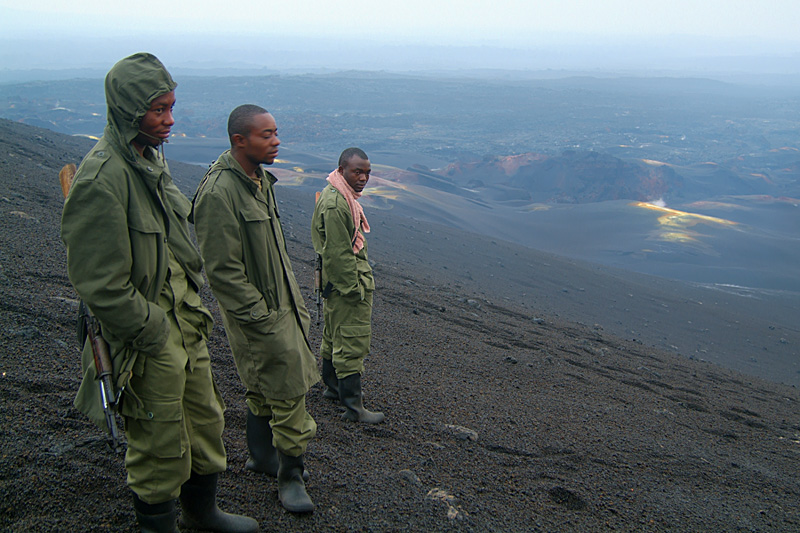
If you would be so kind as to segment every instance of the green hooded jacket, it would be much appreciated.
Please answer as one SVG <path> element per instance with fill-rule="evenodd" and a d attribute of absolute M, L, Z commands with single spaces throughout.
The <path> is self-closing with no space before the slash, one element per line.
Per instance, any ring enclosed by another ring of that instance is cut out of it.
<path fill-rule="evenodd" d="M 262 190 L 251 180 L 228 150 L 210 167 L 200 184 L 194 198 L 192 217 L 210 285 L 220 307 L 226 331 L 241 379 L 249 392 L 271 399 L 284 400 L 301 396 L 320 379 L 315 358 L 308 339 L 310 318 L 294 275 L 286 246 L 273 186 L 277 179 L 259 167 L 257 171 L 261 178 Z"/>
<path fill-rule="evenodd" d="M 313 248 L 322 258 L 322 285 L 325 289 L 330 282 L 331 287 L 343 296 L 360 295 L 363 300 L 366 291 L 374 291 L 375 285 L 371 267 L 368 260 L 366 238 L 363 247 L 356 255 L 353 251 L 352 238 L 355 232 L 355 224 L 346 199 L 336 188 L 329 184 L 323 190 L 316 204 L 311 225 Z"/>
<path fill-rule="evenodd" d="M 128 382 L 131 372 L 141 371 L 145 361 L 141 354 L 156 353 L 165 345 L 170 331 L 165 310 L 156 305 L 166 279 L 169 262 L 168 246 L 186 273 L 188 282 L 197 290 L 203 285 L 202 261 L 190 238 L 187 220 L 191 204 L 173 183 L 165 160 L 151 147 L 145 149 L 145 157 L 140 156 L 130 143 L 138 135 L 139 123 L 154 99 L 173 90 L 177 85 L 159 60 L 150 54 L 140 53 L 121 60 L 109 72 L 104 83 L 108 110 L 107 123 L 103 136 L 83 160 L 76 174 L 62 213 L 61 236 L 67 248 L 67 263 L 69 278 L 78 294 L 101 324 L 103 335 L 109 345 L 117 390 L 121 390 Z M 85 344 L 82 358 L 84 377 L 74 405 L 105 430 L 105 426 L 90 343 Z M 197 304 L 206 313 L 198 299 Z"/>

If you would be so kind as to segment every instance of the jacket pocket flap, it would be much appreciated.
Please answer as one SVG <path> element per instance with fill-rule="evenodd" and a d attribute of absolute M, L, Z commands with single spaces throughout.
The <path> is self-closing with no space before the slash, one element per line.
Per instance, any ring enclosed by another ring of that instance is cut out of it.
<path fill-rule="evenodd" d="M 151 214 L 142 211 L 137 209 L 129 209 L 127 219 L 129 228 L 130 228 L 141 233 L 160 233 L 162 230 L 160 226 Z"/>
<path fill-rule="evenodd" d="M 266 317 L 271 313 L 263 297 L 250 309 L 250 318 L 254 320 L 258 320 L 262 319 Z"/>
<path fill-rule="evenodd" d="M 262 222 L 270 219 L 269 215 L 266 213 L 257 209 L 251 208 L 240 209 L 240 215 L 245 222 Z"/>
<path fill-rule="evenodd" d="M 344 337 L 365 337 L 370 335 L 370 325 L 341 325 L 340 328 L 341 335 Z"/>

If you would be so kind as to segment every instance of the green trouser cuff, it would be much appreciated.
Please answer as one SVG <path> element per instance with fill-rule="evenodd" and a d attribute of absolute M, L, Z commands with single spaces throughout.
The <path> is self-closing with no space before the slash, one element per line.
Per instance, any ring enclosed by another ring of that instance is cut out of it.
<path fill-rule="evenodd" d="M 254 415 L 269 418 L 273 436 L 275 448 L 284 454 L 295 457 L 301 455 L 305 452 L 309 442 L 316 435 L 317 425 L 306 409 L 305 395 L 287 400 L 278 400 L 266 398 L 259 400 L 250 397 L 246 402 Z"/>

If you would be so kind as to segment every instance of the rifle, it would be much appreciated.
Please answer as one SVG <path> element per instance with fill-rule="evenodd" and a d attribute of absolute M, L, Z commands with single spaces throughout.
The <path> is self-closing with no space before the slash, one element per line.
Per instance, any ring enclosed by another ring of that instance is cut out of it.
<path fill-rule="evenodd" d="M 83 301 L 80 303 L 79 323 L 84 325 L 85 337 L 82 332 L 78 334 L 80 339 L 87 338 L 91 344 L 97 376 L 108 433 L 107 442 L 112 451 L 120 454 L 123 450 L 123 443 L 119 433 L 114 415 L 121 392 L 115 397 L 112 379 L 113 366 L 111 362 L 108 344 L 102 336 L 100 325 Z M 63 193 L 66 199 L 76 171 L 76 166 L 72 163 L 63 167 L 59 173 L 59 178 Z"/>
<path fill-rule="evenodd" d="M 320 254 L 316 254 L 315 263 L 315 284 L 314 291 L 317 308 L 317 325 L 320 325 L 322 313 L 322 303 L 323 299 L 322 294 L 322 258 Z"/>
<path fill-rule="evenodd" d="M 322 258 L 320 254 L 316 254 L 315 259 L 315 280 L 314 291 L 317 308 L 317 325 L 321 325 L 322 307 Z M 318 191 L 315 196 L 315 203 L 318 202 L 321 193 Z"/>
<path fill-rule="evenodd" d="M 113 368 L 110 357 L 108 344 L 102 336 L 99 323 L 83 302 L 81 306 L 82 317 L 86 325 L 86 334 L 92 348 L 105 419 L 108 430 L 108 436 L 107 441 L 110 448 L 116 453 L 124 451 L 114 415 L 120 395 L 115 396 L 113 392 L 112 372 Z"/>

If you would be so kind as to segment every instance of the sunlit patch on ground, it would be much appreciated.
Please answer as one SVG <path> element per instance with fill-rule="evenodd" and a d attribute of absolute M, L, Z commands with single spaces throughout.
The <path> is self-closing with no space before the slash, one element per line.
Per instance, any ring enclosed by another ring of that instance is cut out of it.
<path fill-rule="evenodd" d="M 773 182 L 770 178 L 763 174 L 759 173 L 751 173 L 750 175 L 757 178 L 761 179 L 767 183 L 772 184 L 773 184 Z"/>
<path fill-rule="evenodd" d="M 542 204 L 530 204 L 532 205 L 525 206 L 522 210 L 525 212 L 530 212 L 545 211 L 549 210 L 553 207 L 548 205 Z"/>
<path fill-rule="evenodd" d="M 672 242 L 676 242 L 684 244 L 699 244 L 697 237 L 698 234 L 694 233 L 691 234 L 686 232 L 665 232 L 660 232 L 659 237 L 663 240 Z"/>
<path fill-rule="evenodd" d="M 293 169 L 270 168 L 268 169 L 279 181 L 280 185 L 285 186 L 295 186 L 304 185 L 312 176 L 309 175 L 302 172 L 298 172 Z"/>
<path fill-rule="evenodd" d="M 667 163 L 655 160 L 649 159 L 642 159 L 643 162 L 648 165 L 655 166 L 672 166 Z"/>
<path fill-rule="evenodd" d="M 677 225 L 688 226 L 692 226 L 698 223 L 703 222 L 725 226 L 733 226 L 738 224 L 736 222 L 716 217 L 687 212 L 656 205 L 648 202 L 634 202 L 632 205 L 642 208 L 654 210 L 664 214 L 659 218 L 659 222 L 664 225 L 679 226 Z"/>
<path fill-rule="evenodd" d="M 770 152 L 775 153 L 781 151 L 792 151 L 796 152 L 800 151 L 798 148 L 785 146 L 786 147 L 774 148 L 769 150 Z"/>
<path fill-rule="evenodd" d="M 381 198 L 388 200 L 398 200 L 405 188 L 403 187 L 396 187 L 379 186 L 373 187 L 364 190 L 364 196 Z"/>
<path fill-rule="evenodd" d="M 661 213 L 657 220 L 659 225 L 656 230 L 652 233 L 651 238 L 667 242 L 688 245 L 703 249 L 710 253 L 711 247 L 701 241 L 703 235 L 697 231 L 690 229 L 700 224 L 728 227 L 737 226 L 736 222 L 720 218 L 677 210 L 645 202 L 635 202 L 630 205 L 654 211 Z"/>

